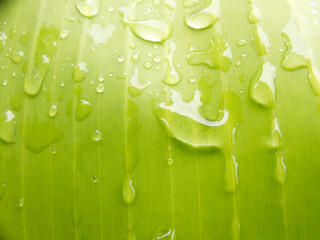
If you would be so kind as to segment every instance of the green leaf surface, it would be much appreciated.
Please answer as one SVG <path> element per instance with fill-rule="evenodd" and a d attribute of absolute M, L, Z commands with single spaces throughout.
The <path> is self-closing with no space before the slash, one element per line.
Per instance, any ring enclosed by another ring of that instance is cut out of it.
<path fill-rule="evenodd" d="M 320 126 L 320 1 L 283 0 L 21 0 L 0 0 L 0 239 L 16 240 L 83 239 L 161 239 L 220 240 L 320 239 Z"/>

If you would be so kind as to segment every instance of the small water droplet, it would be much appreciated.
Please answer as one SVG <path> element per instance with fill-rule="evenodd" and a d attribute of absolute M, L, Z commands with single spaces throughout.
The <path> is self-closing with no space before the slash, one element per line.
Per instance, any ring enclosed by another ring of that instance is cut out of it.
<path fill-rule="evenodd" d="M 56 148 L 53 147 L 51 150 L 52 155 L 53 154 L 56 154 Z"/>
<path fill-rule="evenodd" d="M 146 62 L 143 64 L 144 68 L 149 69 L 153 68 L 152 67 L 152 63 L 148 61 L 149 62 Z"/>
<path fill-rule="evenodd" d="M 283 185 L 285 183 L 287 175 L 286 172 L 286 168 L 285 164 L 283 160 L 283 156 L 282 152 L 278 151 L 276 154 L 276 160 L 275 173 L 274 171 L 276 181 L 281 184 Z"/>
<path fill-rule="evenodd" d="M 170 166 L 170 168 L 173 164 L 173 159 L 172 158 L 168 158 L 167 161 L 168 166 Z"/>
<path fill-rule="evenodd" d="M 12 52 L 11 50 L 10 57 L 10 58 L 15 64 L 19 64 L 23 61 L 24 55 L 23 51 L 17 51 L 13 50 Z"/>
<path fill-rule="evenodd" d="M 87 64 L 88 63 L 83 62 L 79 62 L 74 68 L 73 73 L 73 77 L 75 82 L 82 82 L 86 77 L 88 73 Z"/>
<path fill-rule="evenodd" d="M 15 132 L 16 122 L 15 118 L 15 114 L 9 110 L 5 111 L 0 117 L 0 139 L 7 143 L 13 143 L 16 141 Z"/>
<path fill-rule="evenodd" d="M 119 63 L 120 63 L 124 62 L 125 58 L 124 54 L 120 54 L 118 57 L 118 59 L 117 59 Z"/>
<path fill-rule="evenodd" d="M 176 45 L 174 42 L 170 41 L 168 43 L 168 53 L 165 60 L 166 60 L 167 66 L 167 71 L 166 76 L 161 80 L 165 83 L 172 86 L 177 84 L 181 81 L 181 77 L 179 73 L 175 70 L 174 65 L 174 54 L 176 50 Z"/>
<path fill-rule="evenodd" d="M 64 29 L 60 31 L 60 38 L 64 39 L 69 35 L 71 31 L 70 30 L 66 30 Z"/>
<path fill-rule="evenodd" d="M 156 55 L 153 59 L 154 62 L 157 63 L 161 62 L 161 57 L 158 55 Z"/>
<path fill-rule="evenodd" d="M 238 41 L 237 44 L 239 47 L 244 46 L 246 43 L 247 42 L 243 39 L 242 39 Z"/>
<path fill-rule="evenodd" d="M 97 183 L 99 180 L 98 176 L 93 176 L 92 178 L 92 182 L 95 183 Z"/>
<path fill-rule="evenodd" d="M 100 81 L 98 82 L 104 82 L 105 79 L 103 74 L 101 73 L 99 76 L 98 80 Z"/>
<path fill-rule="evenodd" d="M 131 49 L 135 49 L 136 47 L 136 45 L 131 41 L 129 44 L 129 46 Z"/>
<path fill-rule="evenodd" d="M 57 106 L 53 103 L 52 104 L 49 109 L 49 117 L 54 118 L 57 114 L 58 110 Z"/>
<path fill-rule="evenodd" d="M 105 87 L 103 83 L 101 83 L 97 85 L 96 89 L 97 93 L 103 93 L 105 88 Z"/>
<path fill-rule="evenodd" d="M 23 208 L 24 204 L 24 202 L 23 198 L 20 198 L 19 203 L 19 207 L 22 208 Z"/>
<path fill-rule="evenodd" d="M 138 61 L 140 57 L 140 51 L 137 49 L 135 54 L 131 57 L 131 61 L 134 63 Z"/>
<path fill-rule="evenodd" d="M 102 135 L 100 131 L 99 130 L 95 130 L 92 135 L 92 139 L 97 142 L 99 142 L 101 139 Z"/>
<path fill-rule="evenodd" d="M 4 80 L 3 80 L 2 84 L 5 88 L 7 86 L 8 82 L 6 79 Z"/>
<path fill-rule="evenodd" d="M 192 84 L 193 83 L 197 81 L 197 79 L 195 75 L 192 75 L 189 80 Z"/>
<path fill-rule="evenodd" d="M 18 92 L 16 93 L 14 93 L 11 97 L 11 106 L 15 111 L 19 111 L 22 107 L 23 103 L 23 97 L 22 93 Z"/>
<path fill-rule="evenodd" d="M 110 13 L 114 12 L 114 7 L 113 6 L 109 6 L 108 9 L 108 10 Z"/>

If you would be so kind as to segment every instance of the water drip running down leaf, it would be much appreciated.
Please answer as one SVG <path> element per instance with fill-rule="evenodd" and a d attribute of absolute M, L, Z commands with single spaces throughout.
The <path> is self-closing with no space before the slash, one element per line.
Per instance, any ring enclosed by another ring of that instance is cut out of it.
<path fill-rule="evenodd" d="M 320 195 L 318 190 L 320 182 L 320 0 L 72 0 L 0 0 L 0 240 L 96 240 L 258 240 L 320 240 Z"/>

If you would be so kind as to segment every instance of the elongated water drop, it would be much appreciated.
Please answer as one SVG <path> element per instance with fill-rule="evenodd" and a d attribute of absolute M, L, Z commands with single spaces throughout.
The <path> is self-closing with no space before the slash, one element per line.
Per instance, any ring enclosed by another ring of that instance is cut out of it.
<path fill-rule="evenodd" d="M 125 177 L 123 181 L 122 196 L 124 201 L 127 205 L 131 205 L 133 202 L 135 198 L 136 192 L 135 194 L 135 189 L 134 189 L 132 180 L 127 176 L 128 177 Z"/>
<path fill-rule="evenodd" d="M 128 85 L 128 93 L 133 97 L 137 97 L 141 95 L 144 89 L 148 87 L 150 84 L 149 80 L 146 84 L 142 85 L 139 81 L 139 69 L 136 67 L 134 71 L 134 73 L 131 78 Z"/>
<path fill-rule="evenodd" d="M 225 72 L 227 72 L 233 61 L 232 58 L 232 53 L 231 48 L 230 46 L 222 35 L 218 32 L 213 38 L 209 46 L 206 50 L 200 51 L 194 50 L 192 49 L 187 55 L 187 60 L 189 64 L 196 65 L 205 65 L 213 69 L 220 69 L 224 71 Z"/>
<path fill-rule="evenodd" d="M 258 55 L 264 55 L 268 53 L 270 48 L 270 45 L 269 38 L 266 32 L 260 26 L 256 26 L 253 31 L 253 35 L 252 33 L 254 44 L 255 44 Z"/>
<path fill-rule="evenodd" d="M 272 148 L 279 148 L 281 143 L 281 131 L 278 123 L 277 118 L 273 118 L 275 119 L 272 122 L 271 129 L 271 133 L 270 144 Z"/>
<path fill-rule="evenodd" d="M 260 9 L 256 6 L 255 5 L 251 5 L 249 10 L 248 19 L 250 23 L 256 23 L 261 21 L 262 13 Z"/>
<path fill-rule="evenodd" d="M 166 57 L 167 69 L 167 73 L 165 77 L 161 80 L 165 83 L 172 86 L 177 84 L 181 81 L 181 77 L 179 73 L 175 70 L 174 63 L 174 54 L 176 50 L 176 45 L 174 42 L 170 41 L 168 43 L 168 53 Z"/>
<path fill-rule="evenodd" d="M 23 198 L 20 198 L 19 203 L 19 207 L 22 208 L 23 208 L 24 204 L 24 202 Z"/>
<path fill-rule="evenodd" d="M 50 69 L 50 60 L 54 55 L 58 47 L 59 34 L 60 34 L 59 30 L 55 26 L 51 25 L 43 25 L 40 30 L 37 40 L 37 46 L 36 51 L 34 56 L 35 58 L 35 65 L 34 69 L 27 74 L 24 79 L 24 90 L 26 94 L 30 96 L 34 96 L 38 94 L 41 90 L 42 84 Z"/>
<path fill-rule="evenodd" d="M 232 194 L 235 193 L 236 188 L 238 183 L 238 172 L 237 174 L 238 168 L 238 164 L 236 161 L 235 157 L 232 155 L 230 156 L 226 156 L 225 161 L 225 166 L 226 170 L 225 174 L 226 186 L 226 190 L 227 192 Z"/>
<path fill-rule="evenodd" d="M 174 240 L 175 238 L 175 229 L 173 229 L 170 227 L 169 229 L 159 228 L 156 230 L 152 237 L 152 240 L 159 240 L 157 239 L 166 240 Z"/>
<path fill-rule="evenodd" d="M 172 22 L 154 19 L 138 20 L 129 20 L 127 15 L 129 14 L 129 8 L 125 7 L 121 7 L 119 10 L 120 15 L 121 15 L 124 26 L 128 26 L 132 32 L 134 34 L 144 40 L 154 42 L 163 42 L 170 37 L 173 31 L 173 27 Z"/>
<path fill-rule="evenodd" d="M 0 116 L 0 139 L 7 143 L 14 143 L 16 140 L 15 133 L 16 121 L 15 114 L 9 110 L 5 112 Z"/>
<path fill-rule="evenodd" d="M 202 29 L 207 28 L 211 26 L 216 22 L 219 20 L 221 14 L 220 9 L 220 4 L 219 0 L 209 0 L 209 2 L 206 6 L 196 10 L 192 11 L 187 10 L 185 17 L 185 22 L 190 28 L 197 29 Z"/>
<path fill-rule="evenodd" d="M 282 152 L 278 151 L 276 154 L 276 162 L 275 173 L 274 171 L 275 178 L 277 182 L 283 185 L 285 183 L 286 179 L 286 167 L 283 160 L 283 156 Z"/>
<path fill-rule="evenodd" d="M 139 49 L 137 49 L 135 54 L 133 56 L 132 54 L 131 60 L 134 64 L 136 62 L 139 61 L 140 56 L 140 52 Z"/>
<path fill-rule="evenodd" d="M 49 117 L 53 118 L 54 117 L 57 115 L 58 109 L 57 107 L 54 103 L 50 106 L 49 111 Z"/>
<path fill-rule="evenodd" d="M 274 79 L 276 76 L 276 67 L 267 62 L 267 63 L 263 64 L 256 75 L 254 77 L 251 82 L 250 89 L 250 96 L 253 101 L 263 106 L 268 108 L 272 108 L 275 107 L 275 92 Z"/>
<path fill-rule="evenodd" d="M 79 11 L 81 14 L 82 15 L 89 18 L 93 17 L 97 15 L 100 9 L 101 5 L 101 0 L 77 0 L 76 2 L 76 6 Z"/>

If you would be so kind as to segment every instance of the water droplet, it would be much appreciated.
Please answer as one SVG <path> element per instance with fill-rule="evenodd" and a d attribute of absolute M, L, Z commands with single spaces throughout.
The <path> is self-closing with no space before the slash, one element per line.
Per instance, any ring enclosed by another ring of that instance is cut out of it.
<path fill-rule="evenodd" d="M 23 61 L 24 55 L 23 51 L 17 51 L 13 50 L 12 52 L 11 50 L 10 57 L 10 58 L 15 64 L 19 64 Z"/>
<path fill-rule="evenodd" d="M 14 143 L 16 140 L 15 134 L 16 122 L 15 114 L 9 110 L 5 111 L 0 117 L 0 139 L 7 143 Z"/>
<path fill-rule="evenodd" d="M 51 150 L 52 155 L 53 154 L 56 154 L 56 148 L 53 147 Z"/>
<path fill-rule="evenodd" d="M 64 39 L 69 35 L 71 31 L 69 30 L 64 30 L 66 29 L 60 31 L 60 38 Z"/>
<path fill-rule="evenodd" d="M 20 36 L 19 41 L 21 45 L 27 46 L 30 38 L 30 31 L 24 31 L 26 32 L 22 32 Z"/>
<path fill-rule="evenodd" d="M 117 59 L 119 63 L 120 63 L 124 62 L 125 58 L 124 54 L 120 54 L 118 57 L 118 59 Z"/>
<path fill-rule="evenodd" d="M 225 38 L 218 32 L 213 38 L 209 46 L 206 50 L 202 51 L 198 51 L 191 48 L 191 49 L 187 56 L 187 60 L 189 64 L 194 65 L 205 65 L 213 69 L 220 69 L 224 71 L 225 72 L 227 72 L 233 61 L 231 49 L 230 45 L 226 42 Z"/>
<path fill-rule="evenodd" d="M 184 0 L 184 7 L 187 8 L 191 7 L 198 4 L 200 1 L 201 0 Z"/>
<path fill-rule="evenodd" d="M 92 105 L 87 101 L 82 99 L 77 103 L 76 110 L 76 118 L 78 121 L 82 121 L 83 120 L 91 114 L 92 110 Z"/>
<path fill-rule="evenodd" d="M 237 44 L 239 47 L 244 46 L 246 43 L 247 42 L 243 39 L 242 39 L 238 41 Z"/>
<path fill-rule="evenodd" d="M 165 240 L 174 240 L 175 238 L 175 230 L 170 227 L 169 229 L 159 228 L 157 230 L 153 235 L 152 238 L 152 240 L 160 240 L 158 239 Z"/>
<path fill-rule="evenodd" d="M 270 46 L 269 38 L 268 36 L 260 26 L 256 26 L 253 31 L 252 38 L 253 36 L 253 41 L 255 45 L 259 56 L 267 54 L 269 52 Z"/>
<path fill-rule="evenodd" d="M 103 83 L 99 83 L 96 88 L 97 93 L 101 93 L 104 92 L 105 87 Z"/>
<path fill-rule="evenodd" d="M 97 15 L 100 9 L 101 5 L 101 4 L 100 0 L 77 0 L 76 2 L 76 6 L 79 11 L 81 14 L 82 15 L 89 18 L 93 17 Z"/>
<path fill-rule="evenodd" d="M 319 96 L 320 94 L 320 72 L 318 68 L 314 65 L 313 60 L 314 58 L 313 53 L 306 45 L 306 41 L 302 36 L 310 37 L 309 24 L 307 20 L 306 21 L 302 15 L 301 17 L 303 29 L 302 27 L 300 30 L 295 22 L 294 17 L 292 15 L 289 21 L 282 31 L 282 33 L 286 40 L 287 44 L 287 49 L 284 53 L 283 59 L 281 63 L 282 67 L 286 70 L 296 70 L 302 67 L 307 67 L 309 72 L 308 77 L 309 77 L 309 81 L 315 93 Z"/>
<path fill-rule="evenodd" d="M 109 6 L 108 9 L 108 10 L 110 13 L 114 12 L 114 7 L 113 6 Z"/>
<path fill-rule="evenodd" d="M 144 89 L 148 87 L 150 84 L 149 80 L 146 84 L 142 85 L 139 81 L 139 69 L 136 67 L 134 71 L 134 73 L 131 78 L 128 85 L 128 93 L 133 97 L 137 97 L 141 95 Z"/>
<path fill-rule="evenodd" d="M 2 84 L 5 88 L 7 86 L 8 82 L 5 78 L 5 81 L 4 79 Z"/>
<path fill-rule="evenodd" d="M 106 42 L 113 34 L 113 33 L 115 30 L 116 29 L 114 25 L 108 24 L 107 24 L 105 28 L 101 28 L 103 27 L 99 24 L 91 24 L 88 29 L 88 35 L 91 36 L 94 41 L 95 45 L 100 45 L 106 43 Z"/>
<path fill-rule="evenodd" d="M 23 97 L 22 93 L 18 92 L 16 93 L 14 93 L 11 97 L 11 106 L 15 111 L 19 111 L 22 107 L 23 103 Z"/>
<path fill-rule="evenodd" d="M 49 117 L 54 118 L 57 114 L 58 110 L 57 106 L 53 103 L 50 107 L 49 110 Z"/>
<path fill-rule="evenodd" d="M 226 192 L 234 194 L 238 183 L 238 164 L 236 161 L 235 157 L 232 155 L 230 156 L 226 156 L 225 163 L 226 173 L 225 171 L 226 188 Z"/>
<path fill-rule="evenodd" d="M 122 196 L 124 201 L 127 205 L 131 205 L 133 202 L 135 198 L 136 192 L 135 194 L 135 189 L 134 189 L 132 180 L 131 180 L 128 176 L 124 178 L 123 183 L 122 192 Z"/>
<path fill-rule="evenodd" d="M 23 208 L 24 204 L 24 202 L 23 198 L 20 198 L 19 203 L 19 207 L 22 208 Z"/>
<path fill-rule="evenodd" d="M 253 78 L 251 82 L 250 91 L 250 96 L 253 101 L 263 106 L 268 108 L 272 108 L 275 107 L 275 92 L 274 79 L 276 76 L 276 67 L 267 62 L 267 63 L 263 64 L 256 75 Z"/>
<path fill-rule="evenodd" d="M 74 68 L 73 73 L 73 77 L 75 82 L 82 82 L 86 77 L 88 73 L 87 64 L 88 63 L 83 62 L 79 62 Z"/>
<path fill-rule="evenodd" d="M 163 42 L 170 37 L 173 31 L 173 27 L 172 22 L 158 20 L 154 19 L 140 20 L 129 20 L 127 16 L 129 13 L 129 8 L 124 7 L 120 7 L 119 12 L 122 18 L 122 21 L 125 26 L 129 26 L 132 33 L 144 40 L 154 42 Z"/>
<path fill-rule="evenodd" d="M 220 1 L 218 0 L 210 0 L 208 4 L 204 7 L 202 7 L 194 11 L 191 11 L 187 10 L 186 13 L 185 18 L 185 22 L 190 28 L 197 29 L 202 29 L 207 28 L 211 26 L 216 22 L 219 20 L 221 14 L 220 9 Z"/>
<path fill-rule="evenodd" d="M 249 10 L 248 19 L 250 23 L 254 23 L 253 24 L 261 21 L 262 13 L 261 11 L 257 6 L 251 5 Z"/>
<path fill-rule="evenodd" d="M 271 134 L 270 143 L 272 148 L 279 148 L 281 143 L 281 133 L 277 120 L 277 118 L 274 118 L 273 122 L 272 120 L 271 130 Z"/>
<path fill-rule="evenodd" d="M 102 135 L 100 131 L 99 130 L 95 130 L 92 135 L 92 139 L 97 142 L 99 142 L 101 139 Z"/>
<path fill-rule="evenodd" d="M 53 57 L 58 47 L 59 31 L 55 26 L 51 25 L 43 25 L 40 30 L 37 40 L 37 45 L 36 50 L 34 55 L 35 59 L 35 67 L 30 71 L 26 75 L 24 79 L 24 90 L 27 95 L 31 96 L 35 96 L 41 91 L 42 84 L 50 69 L 49 59 Z"/>
<path fill-rule="evenodd" d="M 285 183 L 286 179 L 286 167 L 283 160 L 283 156 L 282 152 L 278 151 L 276 154 L 276 160 L 275 173 L 274 171 L 276 181 L 281 184 L 283 185 Z"/>
<path fill-rule="evenodd" d="M 138 61 L 140 57 L 140 51 L 137 49 L 135 54 L 131 57 L 131 61 L 134 63 Z"/>
<path fill-rule="evenodd" d="M 170 168 L 173 164 L 173 159 L 172 158 L 168 158 L 167 161 L 168 166 L 170 166 Z"/>
<path fill-rule="evenodd" d="M 96 183 L 100 180 L 99 179 L 97 176 L 93 176 L 92 178 L 92 182 L 95 183 Z"/>
<path fill-rule="evenodd" d="M 319 11 L 317 9 L 313 9 L 309 12 L 313 15 L 318 15 Z"/>
<path fill-rule="evenodd" d="M 146 62 L 143 64 L 144 68 L 149 69 L 151 69 L 153 65 L 152 64 L 152 63 L 148 61 L 149 62 Z"/>
<path fill-rule="evenodd" d="M 170 41 L 168 43 L 168 48 L 167 46 L 168 52 L 166 57 L 167 69 L 167 73 L 165 77 L 161 80 L 165 83 L 172 86 L 177 84 L 181 81 L 181 77 L 179 73 L 175 70 L 174 65 L 174 54 L 176 50 L 176 45 L 174 42 Z"/>
<path fill-rule="evenodd" d="M 135 49 L 136 47 L 136 45 L 131 41 L 129 44 L 129 46 L 131 49 Z"/>

